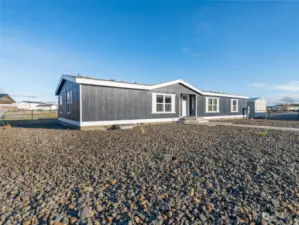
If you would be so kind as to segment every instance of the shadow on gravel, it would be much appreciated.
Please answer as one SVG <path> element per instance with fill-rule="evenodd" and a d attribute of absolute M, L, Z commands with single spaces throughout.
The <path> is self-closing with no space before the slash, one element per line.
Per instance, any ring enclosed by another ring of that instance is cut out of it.
<path fill-rule="evenodd" d="M 62 130 L 67 129 L 66 127 L 58 123 L 56 119 L 44 119 L 42 120 L 17 120 L 5 121 L 5 123 L 9 123 L 12 127 L 37 129 L 49 129 Z"/>

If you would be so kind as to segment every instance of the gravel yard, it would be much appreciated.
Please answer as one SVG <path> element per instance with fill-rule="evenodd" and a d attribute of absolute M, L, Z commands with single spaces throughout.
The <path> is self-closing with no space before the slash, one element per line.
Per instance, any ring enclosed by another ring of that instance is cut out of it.
<path fill-rule="evenodd" d="M 299 120 L 295 121 L 280 120 L 276 120 L 258 119 L 244 119 L 246 120 L 240 119 L 236 119 L 238 120 L 217 120 L 217 122 L 230 122 L 236 124 L 256 125 L 265 126 L 269 126 L 286 127 L 299 128 Z"/>
<path fill-rule="evenodd" d="M 275 131 L 263 132 L 255 129 L 218 126 L 214 127 L 178 125 L 169 125 L 145 126 L 144 130 L 137 128 L 131 130 L 106 132 L 15 128 L 0 131 L 0 223 L 13 224 L 147 224 L 267 224 L 272 222 L 278 224 L 297 224 L 299 217 L 299 133 Z"/>

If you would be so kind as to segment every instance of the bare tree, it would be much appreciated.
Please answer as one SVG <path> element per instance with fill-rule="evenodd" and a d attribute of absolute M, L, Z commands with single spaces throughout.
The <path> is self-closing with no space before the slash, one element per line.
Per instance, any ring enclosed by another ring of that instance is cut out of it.
<path fill-rule="evenodd" d="M 294 102 L 293 98 L 287 96 L 281 99 L 282 104 L 281 104 L 284 111 L 286 111 L 290 110 L 289 108 L 290 104 L 294 103 Z"/>
<path fill-rule="evenodd" d="M 294 99 L 290 97 L 285 97 L 281 99 L 281 102 L 285 104 L 292 104 L 294 101 Z"/>

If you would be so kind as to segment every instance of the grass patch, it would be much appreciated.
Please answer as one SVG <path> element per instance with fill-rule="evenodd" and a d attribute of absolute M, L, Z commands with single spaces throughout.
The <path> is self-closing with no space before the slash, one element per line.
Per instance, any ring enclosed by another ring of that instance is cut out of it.
<path fill-rule="evenodd" d="M 263 137 L 269 136 L 269 134 L 268 130 L 264 130 L 266 131 L 259 132 L 255 132 L 254 134 L 260 136 L 265 136 Z"/>

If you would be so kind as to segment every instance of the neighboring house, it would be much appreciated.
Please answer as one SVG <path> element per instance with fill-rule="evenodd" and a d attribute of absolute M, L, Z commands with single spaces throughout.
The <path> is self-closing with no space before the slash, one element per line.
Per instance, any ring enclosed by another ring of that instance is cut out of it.
<path fill-rule="evenodd" d="M 299 104 L 293 103 L 295 104 L 284 104 L 284 110 L 287 111 L 298 111 L 299 109 Z"/>
<path fill-rule="evenodd" d="M 38 104 L 40 105 L 36 105 L 34 109 L 37 110 L 57 110 L 58 108 L 58 106 L 54 104 Z"/>
<path fill-rule="evenodd" d="M 9 110 L 9 109 L 13 107 L 12 104 L 16 103 L 15 102 L 12 97 L 7 94 L 2 93 L 1 95 L 0 93 L 0 113 L 2 113 Z"/>
<path fill-rule="evenodd" d="M 281 105 L 277 105 L 273 106 L 268 106 L 267 109 L 269 111 L 277 112 L 284 111 L 284 107 Z"/>
<path fill-rule="evenodd" d="M 46 104 L 42 102 L 32 101 L 21 101 L 23 102 L 18 102 L 14 105 L 17 106 L 18 109 L 29 110 L 35 110 L 35 108 L 36 106 L 42 104 Z"/>
<path fill-rule="evenodd" d="M 86 77 L 63 75 L 59 82 L 55 93 L 58 97 L 58 112 L 58 117 L 61 122 L 79 127 L 90 126 L 96 126 L 118 124 L 126 124 L 164 122 L 176 121 L 183 117 L 199 117 L 207 119 L 216 118 L 227 118 L 242 117 L 242 109 L 247 106 L 247 101 L 248 97 L 242 96 L 202 91 L 182 80 L 178 80 L 152 85 L 147 85 L 132 83 L 121 82 L 110 80 L 94 79 Z"/>

